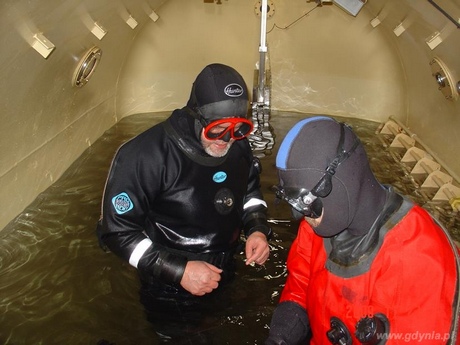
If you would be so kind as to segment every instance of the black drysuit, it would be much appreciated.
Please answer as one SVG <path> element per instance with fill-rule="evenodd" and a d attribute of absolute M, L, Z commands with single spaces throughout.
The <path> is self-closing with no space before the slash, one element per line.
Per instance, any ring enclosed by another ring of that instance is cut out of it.
<path fill-rule="evenodd" d="M 259 188 L 259 165 L 253 156 L 247 139 L 235 141 L 226 156 L 218 158 L 207 155 L 198 139 L 196 122 L 186 108 L 175 110 L 166 121 L 158 124 L 121 146 L 112 163 L 104 194 L 102 218 L 98 231 L 100 240 L 113 252 L 137 268 L 143 282 L 161 294 L 172 289 L 174 295 L 188 295 L 179 285 L 188 260 L 203 260 L 224 269 L 223 277 L 233 269 L 233 254 L 239 242 L 241 231 L 247 236 L 256 231 L 260 231 L 268 236 L 270 231 L 266 221 L 266 206 Z"/>

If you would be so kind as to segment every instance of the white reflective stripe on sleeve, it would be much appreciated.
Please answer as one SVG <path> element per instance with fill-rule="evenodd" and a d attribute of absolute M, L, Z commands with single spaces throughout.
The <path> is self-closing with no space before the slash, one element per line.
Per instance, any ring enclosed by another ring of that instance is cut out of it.
<path fill-rule="evenodd" d="M 245 203 L 243 208 L 246 209 L 250 207 L 258 205 L 262 205 L 266 207 L 267 207 L 267 205 L 265 201 L 260 199 L 255 198 L 251 198 L 248 202 Z"/>
<path fill-rule="evenodd" d="M 145 238 L 138 244 L 132 253 L 129 259 L 129 264 L 137 268 L 139 261 L 145 252 L 150 246 L 152 242 L 149 238 Z"/>

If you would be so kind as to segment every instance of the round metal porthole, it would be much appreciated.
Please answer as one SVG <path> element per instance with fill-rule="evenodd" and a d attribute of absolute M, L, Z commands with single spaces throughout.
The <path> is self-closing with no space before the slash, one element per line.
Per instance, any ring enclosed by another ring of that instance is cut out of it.
<path fill-rule="evenodd" d="M 94 73 L 97 66 L 101 58 L 102 52 L 100 48 L 95 46 L 88 51 L 80 61 L 76 70 L 73 77 L 73 85 L 78 87 L 82 87 L 87 83 Z"/>
<path fill-rule="evenodd" d="M 445 65 L 441 60 L 436 57 L 434 57 L 430 62 L 431 69 L 432 75 L 434 78 L 439 90 L 442 92 L 446 99 L 451 100 L 456 100 L 458 97 L 458 88 L 455 84 L 451 75 L 449 71 Z"/>

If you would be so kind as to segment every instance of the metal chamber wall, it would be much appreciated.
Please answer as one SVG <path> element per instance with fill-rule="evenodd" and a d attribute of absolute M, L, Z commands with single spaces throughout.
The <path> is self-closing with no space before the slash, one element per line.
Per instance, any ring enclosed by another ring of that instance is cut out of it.
<path fill-rule="evenodd" d="M 1 229 L 42 191 L 55 182 L 81 153 L 122 117 L 137 113 L 168 111 L 184 105 L 196 74 L 208 63 L 221 62 L 234 66 L 242 73 L 251 89 L 258 56 L 259 18 L 255 10 L 258 1 L 226 0 L 220 4 L 186 0 L 124 0 L 117 2 L 105 0 L 80 1 L 8 0 L 1 3 L 0 39 L 3 45 L 0 68 L 2 104 L 0 135 L 0 191 L 6 199 L 0 217 Z M 317 6 L 316 1 L 292 0 L 288 2 L 273 0 L 274 7 L 267 24 L 268 64 L 271 77 L 271 107 L 277 110 L 350 117 L 382 122 L 392 116 L 416 133 L 456 175 L 460 175 L 460 160 L 455 159 L 460 142 L 459 100 L 447 100 L 432 74 L 430 63 L 436 56 L 444 62 L 457 83 L 460 70 L 460 39 L 457 27 L 428 1 L 396 0 L 369 0 L 356 17 L 333 5 Z M 81 89 L 72 85 L 72 77 L 81 57 L 94 45 L 102 49 L 101 61 L 90 81 Z M 41 34 L 47 39 L 42 50 L 54 45 L 52 52 L 45 58 L 33 48 Z M 459 1 L 439 0 L 439 4 L 458 18 Z M 158 16 L 154 21 L 151 16 L 153 10 Z"/>

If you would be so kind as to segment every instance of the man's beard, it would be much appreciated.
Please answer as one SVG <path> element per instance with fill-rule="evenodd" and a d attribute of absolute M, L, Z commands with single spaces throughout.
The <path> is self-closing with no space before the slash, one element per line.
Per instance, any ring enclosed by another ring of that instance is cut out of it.
<path fill-rule="evenodd" d="M 218 151 L 219 152 L 215 152 L 212 148 L 212 146 L 209 146 L 204 148 L 206 153 L 211 156 L 214 157 L 221 157 L 225 156 L 228 152 L 231 146 L 231 144 L 227 144 L 226 148 Z"/>

